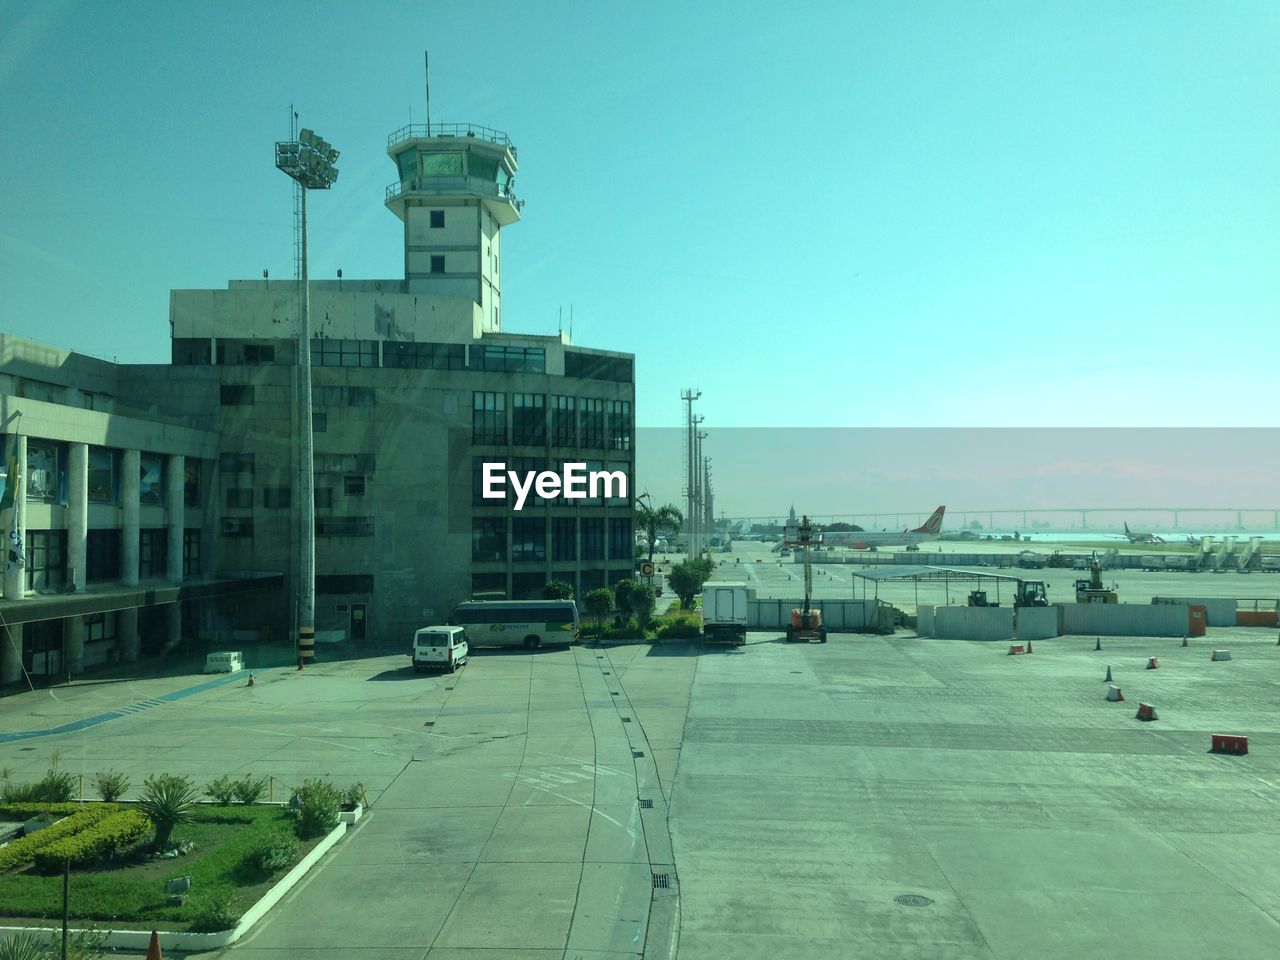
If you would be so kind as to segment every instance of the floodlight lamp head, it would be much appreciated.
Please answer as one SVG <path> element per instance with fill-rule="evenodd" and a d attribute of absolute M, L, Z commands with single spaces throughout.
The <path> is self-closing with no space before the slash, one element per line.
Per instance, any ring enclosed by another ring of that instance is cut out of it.
<path fill-rule="evenodd" d="M 309 145 L 313 143 L 315 136 L 312 130 L 308 128 L 304 128 L 299 131 L 298 137 L 299 141 Z"/>

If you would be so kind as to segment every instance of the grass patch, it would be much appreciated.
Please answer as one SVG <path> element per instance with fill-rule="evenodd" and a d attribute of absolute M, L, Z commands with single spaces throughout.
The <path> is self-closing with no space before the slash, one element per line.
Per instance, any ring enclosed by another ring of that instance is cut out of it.
<path fill-rule="evenodd" d="M 146 860 L 150 836 L 115 859 L 71 871 L 71 917 L 76 919 L 98 921 L 145 921 L 160 928 L 185 930 L 198 918 L 231 902 L 238 917 L 294 864 L 290 863 L 268 871 L 248 864 L 254 852 L 266 845 L 295 843 L 294 822 L 280 806 L 203 806 L 192 812 L 192 821 L 175 827 L 171 843 L 194 843 L 194 851 L 173 859 Z M 43 876 L 24 868 L 0 875 L 0 912 L 10 918 L 52 918 L 61 916 L 62 876 Z M 178 876 L 192 877 L 186 905 L 169 905 L 164 882 Z M 304 856 L 320 838 L 298 846 L 298 857 Z"/>

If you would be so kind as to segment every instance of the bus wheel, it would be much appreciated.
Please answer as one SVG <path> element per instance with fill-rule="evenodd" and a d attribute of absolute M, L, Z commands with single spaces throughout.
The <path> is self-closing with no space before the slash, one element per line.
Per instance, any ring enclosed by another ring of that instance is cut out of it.
<path fill-rule="evenodd" d="M 539 648 L 541 644 L 540 638 L 536 636 L 529 636 L 524 639 L 524 646 L 530 650 L 535 650 Z"/>

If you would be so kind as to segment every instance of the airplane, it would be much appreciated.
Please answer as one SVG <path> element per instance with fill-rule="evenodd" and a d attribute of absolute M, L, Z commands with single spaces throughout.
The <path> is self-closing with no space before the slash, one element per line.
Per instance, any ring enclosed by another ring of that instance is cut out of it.
<path fill-rule="evenodd" d="M 946 505 L 938 507 L 935 511 L 921 527 L 899 533 L 866 531 L 832 531 L 823 534 L 823 545 L 873 550 L 882 546 L 903 546 L 914 547 L 920 542 L 938 539 L 941 532 L 943 517 Z"/>
<path fill-rule="evenodd" d="M 1130 543 L 1149 544 L 1156 544 L 1165 542 L 1163 538 L 1150 532 L 1140 532 L 1130 531 L 1126 522 L 1124 525 L 1124 534 Z"/>

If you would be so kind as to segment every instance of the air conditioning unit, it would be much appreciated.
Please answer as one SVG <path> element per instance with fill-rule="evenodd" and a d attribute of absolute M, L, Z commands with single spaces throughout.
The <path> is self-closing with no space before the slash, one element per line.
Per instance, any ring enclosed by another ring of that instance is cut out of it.
<path fill-rule="evenodd" d="M 222 535 L 239 535 L 242 531 L 242 526 L 243 522 L 241 518 L 222 518 Z"/>

